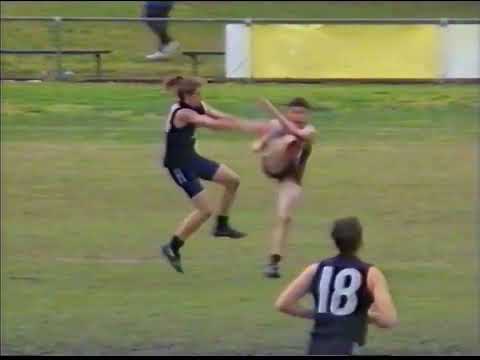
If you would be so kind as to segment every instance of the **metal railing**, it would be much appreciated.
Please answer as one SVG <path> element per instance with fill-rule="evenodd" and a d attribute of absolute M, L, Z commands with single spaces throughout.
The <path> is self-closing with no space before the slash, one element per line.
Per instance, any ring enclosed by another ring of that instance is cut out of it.
<path fill-rule="evenodd" d="M 51 22 L 50 26 L 53 34 L 54 49 L 57 51 L 56 58 L 56 64 L 55 79 L 59 80 L 63 80 L 62 52 L 63 46 L 63 23 L 68 22 L 104 22 L 113 23 L 150 22 L 167 21 L 173 23 L 204 23 L 245 24 L 247 25 L 260 24 L 366 24 L 388 25 L 409 24 L 427 24 L 438 25 L 443 27 L 455 24 L 480 24 L 480 18 L 402 18 L 380 19 L 353 18 L 349 19 L 333 18 L 329 19 L 307 18 L 199 18 L 162 18 L 128 17 L 66 17 L 54 16 L 46 17 L 24 16 L 8 16 L 6 17 L 0 17 L 0 22 L 26 21 L 31 22 L 37 21 L 42 22 Z"/>
<path fill-rule="evenodd" d="M 57 16 L 51 17 L 8 16 L 10 17 L 1 17 L 0 21 L 63 21 L 118 22 L 139 22 L 158 21 L 181 22 L 194 22 L 223 23 L 262 24 L 277 24 L 281 23 L 292 24 L 441 24 L 445 23 L 452 24 L 480 24 L 480 18 L 402 18 L 380 19 L 353 18 L 351 19 L 334 18 L 328 19 L 304 18 L 166 18 L 124 17 L 61 17 Z"/>

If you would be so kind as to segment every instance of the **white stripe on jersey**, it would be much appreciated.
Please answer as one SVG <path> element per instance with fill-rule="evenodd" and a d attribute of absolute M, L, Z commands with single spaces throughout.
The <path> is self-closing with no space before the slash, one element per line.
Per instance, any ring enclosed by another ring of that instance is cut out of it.
<path fill-rule="evenodd" d="M 165 126 L 165 131 L 168 132 L 169 132 L 171 128 L 171 124 L 173 113 L 181 106 L 177 103 L 176 103 L 171 106 L 169 114 L 168 114 Z"/>

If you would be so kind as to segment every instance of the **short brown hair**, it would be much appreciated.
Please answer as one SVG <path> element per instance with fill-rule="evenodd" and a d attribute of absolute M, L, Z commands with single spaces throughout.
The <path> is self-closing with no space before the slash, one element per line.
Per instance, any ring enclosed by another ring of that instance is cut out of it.
<path fill-rule="evenodd" d="M 196 79 L 184 78 L 180 80 L 179 80 L 177 84 L 177 95 L 180 99 L 180 100 L 184 101 L 186 95 L 193 95 L 197 89 L 201 87 L 202 85 L 201 81 L 200 81 Z"/>
<path fill-rule="evenodd" d="M 335 220 L 331 233 L 331 237 L 332 237 L 334 241 L 336 246 L 341 254 L 346 255 L 354 255 L 358 251 L 362 244 L 362 227 L 357 217 L 348 217 Z"/>
<path fill-rule="evenodd" d="M 300 97 L 296 97 L 289 102 L 288 107 L 302 107 L 306 109 L 311 109 L 311 107 L 309 103 L 304 98 Z"/>

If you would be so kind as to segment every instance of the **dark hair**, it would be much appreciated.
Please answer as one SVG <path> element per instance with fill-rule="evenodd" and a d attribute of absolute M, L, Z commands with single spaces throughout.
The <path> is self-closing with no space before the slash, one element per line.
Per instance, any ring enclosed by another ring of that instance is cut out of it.
<path fill-rule="evenodd" d="M 177 96 L 181 99 L 179 100 L 184 101 L 186 95 L 193 95 L 197 89 L 201 87 L 202 86 L 202 82 L 200 80 L 187 78 L 182 78 L 180 81 L 179 79 L 176 86 L 177 88 Z"/>
<path fill-rule="evenodd" d="M 333 239 L 337 248 L 342 255 L 354 255 L 358 251 L 362 244 L 362 227 L 357 217 L 348 217 L 335 220 L 331 233 L 331 236 Z"/>
<path fill-rule="evenodd" d="M 306 109 L 311 109 L 311 107 L 309 103 L 303 98 L 302 97 L 298 97 L 296 98 L 295 98 L 289 102 L 288 107 L 302 107 Z"/>

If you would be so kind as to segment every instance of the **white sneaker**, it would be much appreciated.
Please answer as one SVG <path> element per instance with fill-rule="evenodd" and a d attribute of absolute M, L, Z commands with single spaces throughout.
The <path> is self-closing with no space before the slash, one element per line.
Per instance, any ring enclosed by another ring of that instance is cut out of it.
<path fill-rule="evenodd" d="M 159 51 L 158 51 L 154 53 L 146 56 L 146 59 L 149 60 L 159 60 L 167 58 L 169 56 L 166 56 L 163 52 Z"/>
<path fill-rule="evenodd" d="M 175 41 L 171 41 L 171 42 L 166 45 L 167 46 L 162 47 L 162 53 L 166 56 L 170 56 L 174 54 L 179 47 L 180 46 L 179 42 Z"/>

